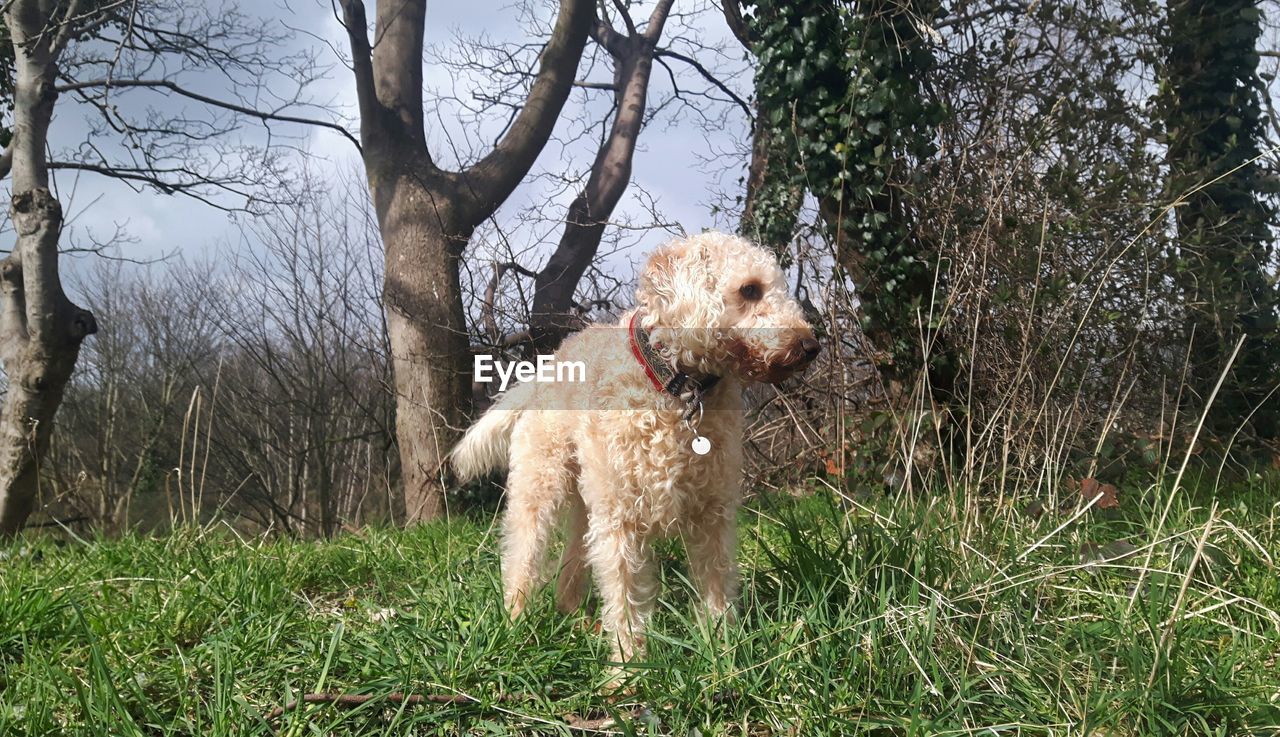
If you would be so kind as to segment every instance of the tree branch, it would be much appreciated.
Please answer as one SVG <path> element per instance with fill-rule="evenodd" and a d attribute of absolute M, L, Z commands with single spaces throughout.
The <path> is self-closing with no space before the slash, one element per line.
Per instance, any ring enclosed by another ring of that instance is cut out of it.
<path fill-rule="evenodd" d="M 100 79 L 90 81 L 66 83 L 57 87 L 58 92 L 74 92 L 92 88 L 145 88 L 164 89 L 186 98 L 262 120 L 283 122 L 314 126 L 336 131 L 353 144 L 358 151 L 362 150 L 360 141 L 343 126 L 332 122 L 259 110 L 242 105 L 204 95 L 184 88 L 169 80 L 138 80 Z"/>
<path fill-rule="evenodd" d="M 634 37 L 638 35 L 633 21 L 626 5 L 620 0 L 613 0 L 613 4 L 621 17 L 630 37 Z"/>
<path fill-rule="evenodd" d="M 538 73 L 524 105 L 507 132 L 491 152 L 462 174 L 475 198 L 472 220 L 480 222 L 506 199 L 526 174 L 553 131 L 558 116 L 573 87 L 577 66 L 583 52 L 592 18 L 594 3 L 589 0 L 561 0 L 559 12 L 552 35 L 543 52 Z"/>
<path fill-rule="evenodd" d="M 630 182 L 635 146 L 644 121 L 655 46 L 669 15 L 674 0 L 658 0 L 644 35 L 626 38 L 627 56 L 622 59 L 615 54 L 615 77 L 620 88 L 616 95 L 616 112 L 609 133 L 599 149 L 586 185 L 571 204 L 565 219 L 565 228 L 557 247 L 535 279 L 535 293 L 530 322 L 530 333 L 537 348 L 543 350 L 553 347 L 572 326 L 566 315 L 576 304 L 573 297 L 579 281 L 596 255 L 608 220 Z"/>
<path fill-rule="evenodd" d="M 199 193 L 199 187 L 215 187 L 252 202 L 254 198 L 247 192 L 237 190 L 231 183 L 196 177 L 190 181 L 168 181 L 160 177 L 161 171 L 153 168 L 128 168 L 82 162 L 48 162 L 49 170 L 71 170 L 88 172 L 124 181 L 147 185 L 165 194 L 182 194 L 216 209 L 226 212 L 237 212 L 250 211 L 246 208 L 229 207 L 214 201 Z M 194 174 L 187 170 L 175 170 L 175 173 Z"/>
<path fill-rule="evenodd" d="M 592 39 L 615 59 L 620 60 L 624 58 L 627 52 L 626 45 L 627 38 L 613 29 L 607 21 L 597 18 L 592 23 L 590 34 Z"/>
<path fill-rule="evenodd" d="M 377 98 L 373 74 L 372 53 L 368 37 L 368 24 L 363 0 L 339 0 L 343 13 L 342 22 L 347 33 L 352 56 L 352 67 L 356 85 L 357 98 L 361 121 L 361 138 L 367 145 L 381 137 L 375 135 L 375 130 L 380 126 L 381 108 Z"/>
<path fill-rule="evenodd" d="M 718 79 L 697 60 L 679 53 L 666 49 L 657 49 L 654 55 L 660 58 L 671 58 L 684 62 L 696 70 L 701 76 L 726 95 L 739 107 L 743 110 L 749 120 L 754 120 L 754 115 L 750 105 Z"/>
<path fill-rule="evenodd" d="M 594 82 L 583 80 L 579 80 L 574 82 L 574 86 L 579 88 L 617 92 L 619 87 L 612 83 Z M 0 178 L 3 178 L 3 174 L 0 174 Z"/>
<path fill-rule="evenodd" d="M 1030 12 L 1028 3 L 1003 3 L 978 10 L 968 14 L 948 17 L 931 24 L 935 30 L 956 26 L 965 26 L 972 23 L 992 16 L 1008 14 L 1024 15 Z"/>
<path fill-rule="evenodd" d="M 674 0 L 660 0 L 655 6 L 645 30 L 642 36 L 650 45 L 654 45 L 661 36 L 663 28 L 668 17 Z"/>
<path fill-rule="evenodd" d="M 536 278 L 539 274 L 522 266 L 515 261 L 499 263 L 495 265 L 493 274 L 485 291 L 481 307 L 482 319 L 493 341 L 497 342 L 501 339 L 495 315 L 495 304 L 498 287 L 503 277 L 509 270 L 528 278 Z"/>
<path fill-rule="evenodd" d="M 754 39 L 749 27 L 745 20 L 738 0 L 723 0 L 723 14 L 732 33 L 745 48 L 749 49 L 753 46 Z"/>
<path fill-rule="evenodd" d="M 393 138 L 398 140 L 411 139 L 426 151 L 423 103 L 423 69 L 422 56 L 426 17 L 426 0 L 381 0 L 377 3 L 375 36 L 371 54 L 373 87 L 381 107 L 402 128 Z"/>

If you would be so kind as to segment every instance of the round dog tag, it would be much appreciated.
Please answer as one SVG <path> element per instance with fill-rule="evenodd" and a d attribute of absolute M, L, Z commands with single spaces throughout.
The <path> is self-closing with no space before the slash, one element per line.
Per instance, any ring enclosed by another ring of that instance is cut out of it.
<path fill-rule="evenodd" d="M 711 451 L 711 442 L 706 436 L 696 436 L 692 442 L 692 450 L 699 455 L 705 455 Z"/>

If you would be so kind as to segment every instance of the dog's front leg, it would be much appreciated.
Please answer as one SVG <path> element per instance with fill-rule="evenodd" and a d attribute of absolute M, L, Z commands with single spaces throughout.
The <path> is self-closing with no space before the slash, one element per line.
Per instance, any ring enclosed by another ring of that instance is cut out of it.
<path fill-rule="evenodd" d="M 714 620 L 732 612 L 733 603 L 737 594 L 738 572 L 736 561 L 736 505 L 727 505 L 710 509 L 684 531 L 684 535 L 691 575 L 700 595 L 703 607 L 701 614 L 706 618 Z"/>
<path fill-rule="evenodd" d="M 644 633 L 656 593 L 656 578 L 647 541 L 637 532 L 621 521 L 611 523 L 593 518 L 588 536 L 588 553 L 602 601 L 601 625 L 610 640 L 615 661 L 625 662 L 643 654 L 645 642 Z"/>

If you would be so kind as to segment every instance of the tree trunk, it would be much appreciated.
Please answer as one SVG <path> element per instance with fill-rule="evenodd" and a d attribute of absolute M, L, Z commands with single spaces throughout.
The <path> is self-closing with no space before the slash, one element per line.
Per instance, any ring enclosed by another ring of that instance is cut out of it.
<path fill-rule="evenodd" d="M 48 19 L 29 3 L 13 3 L 5 14 L 15 53 L 15 76 L 12 155 L 12 217 L 17 237 L 11 254 L 0 263 L 0 352 L 9 385 L 0 414 L 0 537 L 15 534 L 30 515 L 38 492 L 40 463 L 49 445 L 55 415 L 76 362 L 83 337 L 97 331 L 92 314 L 72 304 L 63 291 L 58 272 L 58 241 L 63 223 L 61 206 L 49 190 L 45 149 L 56 96 L 56 55 L 62 41 L 47 31 Z"/>
<path fill-rule="evenodd" d="M 0 265 L 0 277 L 3 281 L 3 358 L 9 386 L 0 415 L 0 536 L 17 533 L 31 512 L 38 490 L 39 463 L 47 450 L 55 416 L 76 361 L 82 339 L 97 330 L 91 314 L 69 303 L 58 284 L 39 284 L 42 256 L 57 257 L 57 240 L 62 222 L 61 206 L 46 188 L 23 191 L 13 197 L 12 213 L 19 239 L 13 254 Z M 49 290 L 41 301 L 54 305 L 56 309 L 33 320 L 27 312 L 33 306 L 28 295 L 40 290 Z M 24 268 L 24 262 L 30 262 L 35 268 Z"/>
<path fill-rule="evenodd" d="M 803 190 L 797 183 L 795 160 L 776 139 L 776 132 L 757 103 L 757 112 L 752 128 L 752 147 L 745 190 L 743 211 L 739 227 L 740 234 L 765 246 L 781 258 L 785 258 L 795 230 L 803 200 Z"/>
<path fill-rule="evenodd" d="M 1177 0 L 1168 4 L 1169 44 L 1164 87 L 1171 197 L 1185 201 L 1175 211 L 1178 233 L 1175 276 L 1185 295 L 1189 351 L 1188 398 L 1192 413 L 1204 410 L 1236 342 L 1245 342 L 1208 415 L 1208 428 L 1225 437 L 1247 424 L 1251 434 L 1264 440 L 1280 436 L 1280 399 L 1275 398 L 1276 367 L 1280 362 L 1280 325 L 1276 322 L 1280 293 L 1269 274 L 1276 252 L 1272 231 L 1277 212 L 1267 199 L 1267 171 L 1258 164 L 1264 125 L 1256 48 L 1262 27 L 1262 13 L 1254 0 Z"/>
<path fill-rule="evenodd" d="M 406 521 L 412 523 L 431 519 L 443 512 L 442 462 L 459 435 L 470 412 L 470 354 L 459 277 L 459 257 L 470 235 L 470 228 L 453 226 L 437 204 L 443 197 L 407 172 L 396 176 L 385 193 L 383 185 L 373 184 L 386 257 L 386 273 L 383 294 L 387 316 L 396 396 L 396 436 L 400 452 Z"/>
<path fill-rule="evenodd" d="M 798 183 L 797 160 L 788 149 L 789 141 L 779 140 L 769 117 L 770 111 L 762 108 L 758 97 L 754 104 L 751 135 L 751 151 L 744 192 L 743 207 L 738 229 L 739 234 L 768 248 L 781 258 L 786 257 L 803 201 L 804 190 Z M 758 37 L 742 12 L 741 5 L 737 0 L 723 0 L 722 9 L 727 25 L 746 51 L 756 54 Z M 759 14 L 769 11 L 755 7 L 755 21 L 760 22 Z"/>

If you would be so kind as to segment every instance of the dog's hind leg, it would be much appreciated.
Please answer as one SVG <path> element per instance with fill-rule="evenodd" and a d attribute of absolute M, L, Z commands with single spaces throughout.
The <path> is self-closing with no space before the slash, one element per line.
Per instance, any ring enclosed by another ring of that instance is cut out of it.
<path fill-rule="evenodd" d="M 561 561 L 557 586 L 557 608 L 564 613 L 572 613 L 581 607 L 586 593 L 587 581 L 585 536 L 587 531 L 587 512 L 581 496 L 577 492 L 569 494 L 568 504 L 570 508 L 566 530 L 566 542 Z"/>
<path fill-rule="evenodd" d="M 511 617 L 515 618 L 523 611 L 531 594 L 541 582 L 543 565 L 549 541 L 555 531 L 557 511 L 571 490 L 577 470 L 571 447 L 561 434 L 543 423 L 543 418 L 533 415 L 521 421 L 513 434 L 507 488 L 507 504 L 503 522 L 502 555 L 502 573 L 505 605 Z"/>

